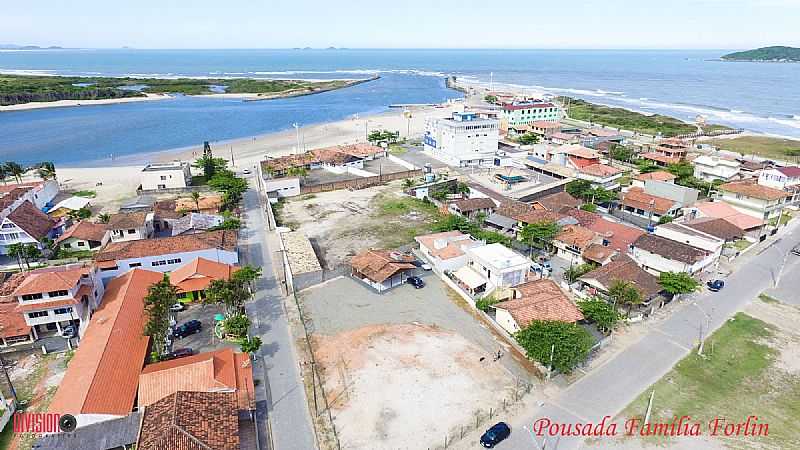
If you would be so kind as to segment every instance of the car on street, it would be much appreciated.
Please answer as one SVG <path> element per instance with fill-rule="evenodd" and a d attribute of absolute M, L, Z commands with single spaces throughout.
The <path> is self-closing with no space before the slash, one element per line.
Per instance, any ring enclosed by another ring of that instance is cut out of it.
<path fill-rule="evenodd" d="M 62 331 L 61 336 L 65 338 L 73 338 L 77 336 L 77 331 L 76 327 L 75 327 L 71 325 L 65 327 Z"/>
<path fill-rule="evenodd" d="M 415 276 L 410 276 L 412 277 L 408 277 L 406 281 L 410 284 L 417 289 L 423 288 L 425 285 L 424 281 L 420 278 Z"/>
<path fill-rule="evenodd" d="M 713 292 L 717 292 L 721 290 L 724 286 L 724 281 L 720 280 L 715 280 L 711 281 L 708 281 L 707 284 L 708 289 Z"/>
<path fill-rule="evenodd" d="M 170 307 L 170 311 L 173 312 L 179 312 L 185 310 L 186 308 L 184 304 L 179 302 L 180 303 L 176 303 L 171 306 Z"/>
<path fill-rule="evenodd" d="M 511 430 L 507 424 L 503 422 L 499 422 L 490 428 L 481 436 L 480 441 L 481 445 L 486 448 L 492 448 L 499 443 L 510 436 Z"/>
<path fill-rule="evenodd" d="M 426 271 L 430 271 L 432 270 L 432 266 L 430 264 L 424 263 L 419 267 L 422 269 Z"/>
<path fill-rule="evenodd" d="M 243 174 L 248 175 L 252 172 L 248 169 L 244 169 L 242 172 Z"/>
<path fill-rule="evenodd" d="M 189 348 L 179 348 L 181 349 L 176 349 L 168 353 L 162 357 L 162 360 L 171 360 L 185 357 L 192 356 L 194 353 L 193 349 Z"/>
<path fill-rule="evenodd" d="M 180 339 L 196 333 L 201 331 L 202 325 L 200 321 L 196 320 L 191 320 L 177 327 L 176 327 L 172 334 L 176 339 Z"/>
<path fill-rule="evenodd" d="M 800 256 L 800 244 L 798 244 L 791 249 L 791 253 L 795 255 Z"/>

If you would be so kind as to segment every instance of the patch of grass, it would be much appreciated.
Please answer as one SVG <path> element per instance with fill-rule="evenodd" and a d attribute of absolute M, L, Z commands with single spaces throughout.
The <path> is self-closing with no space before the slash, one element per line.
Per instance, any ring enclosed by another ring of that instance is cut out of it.
<path fill-rule="evenodd" d="M 729 139 L 714 139 L 709 142 L 721 149 L 738 153 L 742 155 L 754 155 L 769 158 L 782 159 L 800 156 L 800 140 L 794 140 L 761 136 L 742 136 Z"/>
<path fill-rule="evenodd" d="M 96 191 L 90 190 L 83 190 L 72 193 L 73 196 L 89 198 L 95 198 L 96 196 Z"/>
<path fill-rule="evenodd" d="M 695 126 L 672 117 L 657 114 L 647 115 L 625 109 L 598 105 L 574 98 L 569 100 L 569 117 L 573 119 L 595 123 L 615 128 L 637 132 L 650 135 L 655 135 L 659 133 L 666 137 L 697 132 Z"/>
<path fill-rule="evenodd" d="M 304 200 L 310 200 L 316 198 L 316 195 L 314 194 L 308 194 L 304 196 L 299 199 L 306 201 Z"/>
<path fill-rule="evenodd" d="M 4 450 L 8 448 L 13 438 L 13 425 L 11 421 L 9 421 L 4 428 L 0 434 L 0 450 Z"/>
<path fill-rule="evenodd" d="M 765 437 L 738 437 L 736 447 L 798 448 L 799 443 L 795 427 L 800 418 L 800 378 L 773 367 L 779 352 L 767 344 L 778 337 L 779 329 L 743 313 L 738 313 L 706 341 L 703 358 L 694 352 L 675 365 L 673 369 L 630 404 L 623 413 L 623 417 L 644 417 L 651 391 L 655 390 L 651 422 L 670 422 L 674 416 L 690 415 L 692 420 L 701 423 L 704 433 L 708 432 L 707 423 L 717 417 L 723 417 L 732 422 L 744 421 L 750 415 L 758 416 L 758 423 L 769 423 L 769 435 Z M 667 439 L 663 437 L 649 437 L 655 440 Z"/>
<path fill-rule="evenodd" d="M 778 304 L 782 303 L 779 300 L 764 293 L 761 293 L 758 298 L 763 302 L 769 304 Z"/>
<path fill-rule="evenodd" d="M 391 199 L 383 197 L 377 198 L 379 214 L 387 216 L 396 216 L 405 215 L 414 212 L 427 215 L 433 215 L 438 214 L 438 210 L 434 204 L 416 198 L 406 197 Z"/>
<path fill-rule="evenodd" d="M 208 184 L 208 182 L 207 178 L 203 175 L 195 175 L 197 176 L 192 176 L 191 181 L 191 185 L 194 186 L 204 186 Z"/>
<path fill-rule="evenodd" d="M 753 242 L 749 241 L 745 239 L 738 239 L 732 243 L 735 248 L 739 251 L 743 251 L 753 245 Z"/>
<path fill-rule="evenodd" d="M 408 152 L 408 150 L 404 147 L 400 145 L 396 144 L 390 144 L 388 148 L 389 149 L 389 153 L 393 155 L 402 155 Z"/>

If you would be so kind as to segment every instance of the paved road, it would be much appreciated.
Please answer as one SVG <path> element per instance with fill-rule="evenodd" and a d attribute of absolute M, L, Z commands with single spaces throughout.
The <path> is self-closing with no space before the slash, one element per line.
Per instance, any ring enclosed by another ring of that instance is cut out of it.
<path fill-rule="evenodd" d="M 240 232 L 240 246 L 243 262 L 255 266 L 262 267 L 263 275 L 256 283 L 256 298 L 246 305 L 247 312 L 253 322 L 252 333 L 261 337 L 262 345 L 254 370 L 256 378 L 268 379 L 257 387 L 260 413 L 267 412 L 272 432 L 272 448 L 279 450 L 308 450 L 316 448 L 313 426 L 310 420 L 304 388 L 283 304 L 283 296 L 274 275 L 271 254 L 266 238 L 267 231 L 265 214 L 260 205 L 258 195 L 254 189 L 249 189 L 244 196 L 245 220 L 246 228 Z"/>
<path fill-rule="evenodd" d="M 521 420 L 512 424 L 515 431 L 502 448 L 517 449 L 539 448 L 526 428 L 541 418 L 548 418 L 554 423 L 598 422 L 606 415 L 615 416 L 642 392 L 664 375 L 699 342 L 700 333 L 708 335 L 707 326 L 713 332 L 738 311 L 764 291 L 772 288 L 779 277 L 779 288 L 792 282 L 797 287 L 800 276 L 800 257 L 789 254 L 789 250 L 800 240 L 798 221 L 794 221 L 777 241 L 753 250 L 754 254 L 742 256 L 749 259 L 729 277 L 723 290 L 716 294 L 704 291 L 684 300 L 669 318 L 655 324 L 641 340 L 561 392 L 548 403 L 531 411 Z M 549 438 L 547 450 L 580 448 L 582 439 Z M 782 276 L 779 266 L 786 261 Z M 537 444 L 542 445 L 544 439 L 539 436 Z"/>

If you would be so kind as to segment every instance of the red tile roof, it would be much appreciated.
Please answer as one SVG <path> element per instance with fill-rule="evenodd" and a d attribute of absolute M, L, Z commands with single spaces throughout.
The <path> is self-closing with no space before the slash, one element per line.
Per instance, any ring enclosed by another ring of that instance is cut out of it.
<path fill-rule="evenodd" d="M 26 200 L 8 215 L 8 219 L 26 232 L 30 236 L 39 241 L 48 235 L 57 222 L 34 206 L 31 202 Z"/>
<path fill-rule="evenodd" d="M 487 209 L 495 209 L 497 206 L 495 202 L 489 198 L 483 198 L 479 197 L 477 198 L 472 198 L 457 200 L 453 202 L 453 203 L 458 210 L 462 212 L 469 212 L 482 210 Z"/>
<path fill-rule="evenodd" d="M 114 230 L 115 229 L 132 229 L 144 226 L 149 212 L 147 211 L 141 211 L 137 212 L 126 212 L 114 214 L 109 218 L 108 229 Z"/>
<path fill-rule="evenodd" d="M 213 280 L 228 280 L 231 276 L 238 268 L 234 266 L 217 262 L 203 258 L 196 258 L 170 273 L 170 280 L 172 284 L 178 288 L 180 292 L 192 292 L 205 290 Z"/>
<path fill-rule="evenodd" d="M 255 407 L 252 362 L 247 354 L 235 352 L 231 349 L 224 349 L 148 365 L 143 369 L 139 379 L 138 406 L 147 406 L 179 391 L 204 392 L 236 391 L 239 410 L 248 410 Z"/>
<path fill-rule="evenodd" d="M 718 188 L 723 191 L 731 192 L 749 197 L 770 201 L 777 200 L 792 196 L 785 191 L 764 186 L 748 181 L 742 182 L 732 182 L 720 185 Z"/>
<path fill-rule="evenodd" d="M 590 175 L 605 178 L 613 176 L 622 173 L 620 169 L 603 164 L 593 164 L 578 169 L 583 173 Z"/>
<path fill-rule="evenodd" d="M 553 281 L 548 279 L 541 279 L 522 284 L 513 288 L 521 297 L 495 304 L 494 308 L 507 310 L 519 327 L 523 329 L 533 321 L 559 321 L 573 323 L 584 318 L 581 312 L 575 305 Z"/>
<path fill-rule="evenodd" d="M 611 257 L 619 253 L 618 251 L 610 247 L 604 246 L 600 244 L 591 244 L 583 251 L 582 257 L 587 260 L 602 264 Z"/>
<path fill-rule="evenodd" d="M 102 262 L 149 256 L 153 256 L 195 251 L 215 248 L 230 251 L 235 251 L 237 242 L 237 235 L 235 230 L 218 230 L 208 232 L 170 237 L 110 243 L 95 255 L 95 261 Z"/>
<path fill-rule="evenodd" d="M 35 271 L 31 272 L 26 276 L 24 281 L 17 287 L 13 294 L 17 296 L 61 290 L 69 290 L 75 287 L 83 276 L 87 274 L 91 269 L 85 266 L 64 266 L 63 270 L 41 271 Z"/>
<path fill-rule="evenodd" d="M 555 237 L 554 240 L 559 241 L 569 246 L 574 246 L 580 249 L 584 249 L 596 239 L 596 234 L 591 230 L 578 225 L 567 225 L 563 227 Z"/>
<path fill-rule="evenodd" d="M 95 223 L 87 221 L 80 221 L 69 228 L 60 236 L 54 242 L 58 244 L 69 238 L 75 238 L 80 240 L 102 242 L 108 230 L 107 226 L 105 224 Z"/>
<path fill-rule="evenodd" d="M 565 217 L 565 215 L 557 212 L 542 210 L 535 210 L 530 212 L 512 215 L 512 218 L 520 222 L 527 224 L 546 222 L 556 222 Z"/>
<path fill-rule="evenodd" d="M 668 172 L 664 171 L 655 171 L 650 173 L 645 173 L 637 175 L 634 179 L 640 181 L 647 181 L 651 180 L 660 181 L 664 181 L 668 182 L 673 180 L 677 178 L 676 176 Z"/>
<path fill-rule="evenodd" d="M 7 338 L 26 335 L 30 333 L 31 327 L 26 324 L 23 314 L 15 310 L 17 306 L 17 302 L 4 302 L 0 304 L 0 337 Z"/>
<path fill-rule="evenodd" d="M 632 187 L 626 192 L 622 194 L 621 203 L 626 206 L 630 206 L 647 212 L 652 211 L 658 214 L 662 215 L 667 213 L 678 203 L 672 200 L 648 194 L 642 189 L 637 187 Z"/>
<path fill-rule="evenodd" d="M 177 392 L 145 408 L 142 419 L 141 428 L 136 448 L 140 450 L 240 450 L 239 422 L 236 395 L 230 392 Z"/>
<path fill-rule="evenodd" d="M 559 212 L 565 207 L 570 208 L 578 208 L 583 202 L 564 191 L 559 192 L 542 197 L 535 200 L 549 210 Z"/>
<path fill-rule="evenodd" d="M 643 230 L 637 228 L 603 219 L 598 219 L 586 227 L 595 232 L 605 240 L 609 241 L 609 247 L 616 250 L 623 254 L 627 252 L 630 245 L 639 237 L 644 234 Z"/>
<path fill-rule="evenodd" d="M 793 166 L 791 167 L 777 167 L 774 169 L 780 172 L 785 176 L 793 178 L 800 177 L 800 167 Z"/>
<path fill-rule="evenodd" d="M 638 157 L 650 160 L 660 162 L 664 164 L 675 164 L 680 162 L 680 158 L 669 157 L 657 152 L 650 152 L 646 153 L 642 153 Z"/>
<path fill-rule="evenodd" d="M 351 259 L 351 264 L 352 268 L 376 283 L 381 283 L 395 274 L 400 271 L 413 269 L 417 267 L 410 263 L 414 261 L 414 257 L 403 255 L 394 251 L 374 249 L 370 249 L 360 253 Z"/>
<path fill-rule="evenodd" d="M 744 230 L 722 218 L 705 217 L 685 222 L 682 224 L 694 229 L 728 241 L 740 238 L 744 235 Z"/>
<path fill-rule="evenodd" d="M 651 234 L 646 234 L 639 237 L 634 243 L 634 247 L 644 250 L 650 253 L 659 255 L 667 259 L 681 262 L 687 264 L 693 264 L 701 260 L 707 256 L 708 252 L 699 248 L 659 236 Z"/>
<path fill-rule="evenodd" d="M 448 231 L 446 232 L 437 233 L 426 235 L 418 236 L 414 238 L 421 245 L 427 248 L 430 254 L 442 260 L 446 260 L 461 256 L 465 254 L 460 244 L 474 242 L 468 236 L 458 231 Z M 436 241 L 442 241 L 447 243 L 442 248 L 436 248 Z"/>
<path fill-rule="evenodd" d="M 110 282 L 106 289 L 101 306 L 94 313 L 79 346 L 49 407 L 49 411 L 57 413 L 126 415 L 132 411 L 135 400 L 139 376 L 147 353 L 149 338 L 142 335 L 145 321 L 144 300 L 150 286 L 162 279 L 163 274 L 136 268 Z"/>
<path fill-rule="evenodd" d="M 580 277 L 581 281 L 594 280 L 602 286 L 604 291 L 608 291 L 616 281 L 629 282 L 641 293 L 644 299 L 649 299 L 659 293 L 662 289 L 656 277 L 645 271 L 640 267 L 629 257 L 621 253 L 611 262 L 605 265 L 595 269 Z"/>

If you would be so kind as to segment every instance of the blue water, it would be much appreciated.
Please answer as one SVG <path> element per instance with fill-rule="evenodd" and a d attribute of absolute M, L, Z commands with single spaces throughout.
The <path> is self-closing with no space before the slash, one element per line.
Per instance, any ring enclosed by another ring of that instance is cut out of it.
<path fill-rule="evenodd" d="M 443 76 L 452 75 L 488 84 L 492 80 L 497 90 L 507 85 L 579 97 L 596 102 L 647 112 L 657 112 L 692 121 L 699 113 L 715 123 L 786 136 L 800 137 L 800 64 L 730 63 L 716 61 L 725 51 L 704 50 L 656 51 L 496 50 L 66 50 L 58 51 L 0 52 L 0 71 L 74 75 L 299 78 L 314 79 L 363 78 L 378 72 L 382 80 L 343 90 L 307 97 L 261 102 L 191 98 L 80 108 L 64 108 L 0 114 L 0 159 L 39 160 L 50 159 L 65 164 L 105 158 L 110 154 L 127 155 L 198 144 L 204 140 L 228 139 L 287 129 L 295 122 L 307 124 L 346 118 L 352 115 L 383 111 L 390 103 L 432 103 L 459 96 L 444 87 Z"/>

